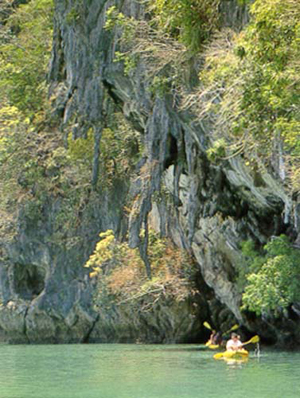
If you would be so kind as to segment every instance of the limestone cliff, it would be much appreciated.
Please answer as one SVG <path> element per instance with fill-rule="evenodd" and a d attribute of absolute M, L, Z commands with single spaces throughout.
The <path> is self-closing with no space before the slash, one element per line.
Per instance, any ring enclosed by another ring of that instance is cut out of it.
<path fill-rule="evenodd" d="M 191 111 L 180 108 L 178 91 L 172 90 L 165 92 L 153 87 L 153 67 L 164 67 L 167 73 L 174 73 L 172 62 L 160 58 L 159 47 L 163 46 L 174 57 L 181 57 L 184 50 L 170 41 L 163 42 L 158 38 L 152 38 L 158 50 L 154 55 L 145 53 L 137 58 L 129 71 L 124 71 L 124 62 L 115 62 L 116 52 L 127 43 L 120 42 L 121 32 L 119 26 L 109 30 L 104 28 L 109 8 L 114 6 L 126 16 L 141 22 L 148 19 L 144 3 L 132 0 L 101 0 L 77 1 L 56 0 L 53 49 L 49 75 L 50 92 L 54 103 L 53 114 L 61 120 L 61 129 L 71 126 L 74 137 L 85 136 L 91 128 L 95 138 L 91 187 L 95 186 L 99 178 L 100 143 L 108 111 L 107 104 L 110 100 L 120 110 L 131 125 L 142 137 L 145 151 L 132 179 L 118 182 L 108 191 L 97 193 L 84 209 L 75 235 L 81 239 L 70 247 L 51 242 L 53 237 L 52 216 L 59 211 L 60 203 L 50 198 L 37 219 L 29 220 L 20 212 L 18 216 L 18 232 L 13 241 L 5 244 L 6 255 L 1 264 L 1 291 L 3 303 L 0 314 L 0 325 L 4 338 L 11 341 L 50 342 L 122 341 L 171 342 L 196 341 L 206 336 L 202 324 L 205 319 L 210 319 L 217 327 L 228 328 L 234 321 L 238 322 L 246 333 L 258 331 L 265 337 L 282 340 L 291 336 L 297 341 L 299 334 L 295 327 L 298 319 L 297 312 L 273 322 L 269 319 L 260 319 L 240 311 L 241 293 L 237 287 L 236 276 L 244 260 L 240 248 L 241 241 L 251 239 L 263 245 L 271 236 L 286 232 L 297 235 L 298 208 L 294 200 L 286 194 L 280 180 L 267 171 L 260 171 L 259 181 L 238 156 L 218 164 L 208 160 L 206 151 L 209 147 L 212 125 L 203 122 Z M 140 240 L 140 229 L 149 225 L 172 239 L 178 247 L 184 248 L 194 257 L 199 268 L 196 278 L 198 292 L 196 296 L 179 305 L 167 301 L 158 303 L 151 313 L 136 313 L 128 306 L 102 308 L 99 314 L 92 309 L 91 302 L 93 287 L 83 265 L 92 251 L 100 230 L 113 229 L 121 238 L 129 231 L 130 247 L 139 247 L 149 275 L 151 271 L 147 256 L 146 240 Z M 239 30 L 248 20 L 247 8 L 232 1 L 222 1 L 220 8 L 223 26 Z M 201 58 L 193 56 L 183 60 L 180 66 L 186 89 L 192 91 L 201 65 Z M 129 200 L 133 200 L 132 210 L 128 220 L 123 213 L 123 207 Z M 140 44 L 146 45 L 151 33 L 142 31 Z M 150 177 L 144 178 L 145 164 Z"/>

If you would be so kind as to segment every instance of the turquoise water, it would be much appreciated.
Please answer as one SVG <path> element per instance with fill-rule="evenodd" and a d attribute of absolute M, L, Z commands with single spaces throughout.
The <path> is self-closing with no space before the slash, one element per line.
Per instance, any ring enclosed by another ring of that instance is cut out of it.
<path fill-rule="evenodd" d="M 213 352 L 204 350 L 196 346 L 186 345 L 167 346 L 153 345 L 98 345 L 54 345 L 22 346 L 0 345 L 0 398 L 201 398 L 209 398 L 214 397 L 229 398 L 300 398 L 300 353 L 262 351 L 260 359 L 250 355 L 249 361 L 244 363 L 217 361 L 212 359 Z"/>

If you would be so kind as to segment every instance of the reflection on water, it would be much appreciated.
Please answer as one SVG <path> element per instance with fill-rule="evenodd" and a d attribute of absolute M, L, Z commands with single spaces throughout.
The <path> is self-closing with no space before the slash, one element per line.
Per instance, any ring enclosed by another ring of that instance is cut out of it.
<path fill-rule="evenodd" d="M 74 345 L 16 346 L 0 345 L 0 398 L 7 398 L 178 398 L 213 398 L 298 398 L 300 394 L 299 370 L 300 366 L 300 353 L 268 352 L 261 350 L 259 359 L 252 353 L 248 361 L 217 361 L 212 358 L 212 351 L 206 351 L 197 346 L 181 345 L 173 346 L 145 345 Z"/>

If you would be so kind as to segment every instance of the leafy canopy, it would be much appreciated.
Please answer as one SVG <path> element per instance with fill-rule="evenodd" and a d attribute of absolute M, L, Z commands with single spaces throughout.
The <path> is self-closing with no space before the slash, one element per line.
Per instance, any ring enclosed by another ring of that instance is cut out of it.
<path fill-rule="evenodd" d="M 150 2 L 150 9 L 153 11 L 155 16 L 154 20 L 158 27 L 172 36 L 177 38 L 193 50 L 198 50 L 202 43 L 206 41 L 218 25 L 219 17 L 218 6 L 221 0 L 155 0 Z"/>
<path fill-rule="evenodd" d="M 10 32 L 9 39 L 3 40 L 0 44 L 0 91 L 2 98 L 6 98 L 8 105 L 15 106 L 25 114 L 31 116 L 42 109 L 46 96 L 46 76 L 49 59 L 52 40 L 53 8 L 53 0 L 31 0 L 28 4 L 20 5 L 14 13 L 9 18 L 6 24 L 5 28 Z"/>
<path fill-rule="evenodd" d="M 300 299 L 300 280 L 299 276 L 300 270 L 300 261 L 299 250 L 292 247 L 285 235 L 282 235 L 271 240 L 265 247 L 266 255 L 262 257 L 256 254 L 252 263 L 253 269 L 257 272 L 250 272 L 247 277 L 247 284 L 242 298 L 243 302 L 243 309 L 247 309 L 256 313 L 259 315 L 263 313 L 272 313 L 276 316 L 284 309 L 294 302 Z"/>
<path fill-rule="evenodd" d="M 148 297 L 150 303 L 155 303 L 160 295 L 170 295 L 177 301 L 183 300 L 190 292 L 186 285 L 191 273 L 191 260 L 185 252 L 173 246 L 167 239 L 161 238 L 152 230 L 149 231 L 149 257 L 152 269 L 152 278 L 150 282 L 146 275 L 143 262 L 139 254 L 138 249 L 131 249 L 126 242 L 120 242 L 116 239 L 112 230 L 108 230 L 99 234 L 100 239 L 96 246 L 95 250 L 86 263 L 85 267 L 90 269 L 90 277 L 96 278 L 97 283 L 97 287 L 95 295 L 95 301 L 97 306 L 101 306 L 108 296 L 113 296 L 117 303 L 121 303 L 125 301 L 135 301 L 141 298 Z"/>
<path fill-rule="evenodd" d="M 225 138 L 229 148 L 232 144 L 233 153 L 243 153 L 248 162 L 254 159 L 268 165 L 271 161 L 273 153 L 280 147 L 290 165 L 291 177 L 294 187 L 298 186 L 296 171 L 299 167 L 300 155 L 299 137 L 300 133 L 300 98 L 299 94 L 300 84 L 300 2 L 296 0 L 256 0 L 251 7 L 252 21 L 239 35 L 224 32 L 210 46 L 206 53 L 206 64 L 199 77 L 203 85 L 201 89 L 205 94 L 200 95 L 199 107 L 202 108 L 204 117 L 210 117 L 215 123 L 215 132 L 214 140 Z M 213 155 L 218 151 L 213 150 Z"/>

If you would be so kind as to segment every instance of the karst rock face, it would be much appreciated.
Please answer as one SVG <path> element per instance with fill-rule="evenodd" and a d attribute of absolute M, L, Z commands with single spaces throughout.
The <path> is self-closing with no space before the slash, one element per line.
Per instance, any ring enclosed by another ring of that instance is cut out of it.
<path fill-rule="evenodd" d="M 179 110 L 173 93 L 154 95 L 150 91 L 151 75 L 147 74 L 148 64 L 141 58 L 130 73 L 125 73 L 123 64 L 114 61 L 121 31 L 104 29 L 108 9 L 114 6 L 126 16 L 142 20 L 147 17 L 143 4 L 133 0 L 108 1 L 104 0 L 55 0 L 55 15 L 53 49 L 49 75 L 50 92 L 53 99 L 53 111 L 60 120 L 62 128 L 75 119 L 73 134 L 84 135 L 88 128 L 93 128 L 96 139 L 100 139 L 105 111 L 104 103 L 108 97 L 117 105 L 131 125 L 142 135 L 146 150 L 141 163 L 149 165 L 150 177 L 146 182 L 141 176 L 131 181 L 120 181 L 103 194 L 100 200 L 87 210 L 86 218 L 90 221 L 76 232 L 82 237 L 80 243 L 72 248 L 58 246 L 52 242 L 51 220 L 60 202 L 50 200 L 41 220 L 27 220 L 19 211 L 18 232 L 13 241 L 4 245 L 8 256 L 1 263 L 1 290 L 3 304 L 0 311 L 0 326 L 4 339 L 13 342 L 72 342 L 103 341 L 130 342 L 138 340 L 152 342 L 171 342 L 196 341 L 206 317 L 211 316 L 218 324 L 218 317 L 238 322 L 249 330 L 260 327 L 266 338 L 280 329 L 281 322 L 271 327 L 267 321 L 249 319 L 239 311 L 241 296 L 236 283 L 236 274 L 243 261 L 239 242 L 252 238 L 263 245 L 271 236 L 294 229 L 297 234 L 297 206 L 285 192 L 279 179 L 263 171 L 258 181 L 237 156 L 219 164 L 209 162 L 206 153 L 212 128 L 187 111 Z M 117 232 L 129 230 L 129 244 L 134 248 L 140 244 L 139 231 L 146 221 L 154 228 L 172 239 L 178 247 L 186 248 L 194 257 L 199 269 L 199 293 L 195 298 L 183 303 L 161 302 L 149 314 L 138 313 L 125 306 L 102 308 L 98 314 L 92 307 L 92 286 L 83 264 L 92 252 L 100 231 L 111 229 Z M 223 25 L 239 30 L 248 20 L 246 9 L 232 1 L 222 1 Z M 126 222 L 122 210 L 127 198 L 133 192 L 139 197 L 134 212 Z M 191 61 L 188 76 L 196 75 L 198 66 Z M 156 201 L 156 193 L 163 188 L 165 196 Z M 95 165 L 99 155 L 95 149 Z M 93 178 L 98 178 L 95 170 Z"/>

